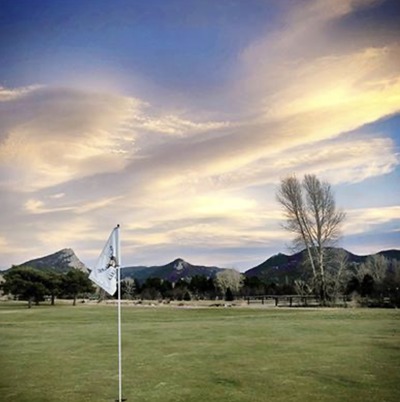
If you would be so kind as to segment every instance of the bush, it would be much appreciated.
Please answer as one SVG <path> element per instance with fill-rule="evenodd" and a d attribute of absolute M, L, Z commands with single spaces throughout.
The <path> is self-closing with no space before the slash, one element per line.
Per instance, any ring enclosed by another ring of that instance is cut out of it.
<path fill-rule="evenodd" d="M 234 300 L 234 296 L 230 288 L 228 287 L 225 294 L 225 300 L 228 301 L 232 301 Z"/>

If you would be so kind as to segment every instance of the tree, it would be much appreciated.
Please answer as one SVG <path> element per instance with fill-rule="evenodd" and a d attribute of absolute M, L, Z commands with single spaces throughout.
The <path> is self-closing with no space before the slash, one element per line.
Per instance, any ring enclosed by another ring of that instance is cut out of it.
<path fill-rule="evenodd" d="M 40 301 L 44 300 L 44 296 L 51 293 L 50 292 L 46 285 L 48 284 L 49 278 L 47 274 L 29 267 L 23 267 L 19 268 L 15 268 L 6 273 L 4 276 L 5 281 L 2 285 L 3 291 L 7 294 L 11 293 L 11 294 L 20 298 L 20 299 L 28 301 L 28 306 L 30 309 L 33 301 L 38 305 Z"/>
<path fill-rule="evenodd" d="M 310 294 L 311 292 L 311 290 L 309 286 L 306 281 L 302 280 L 303 279 L 299 279 L 294 281 L 294 286 L 296 294 L 303 296 L 306 296 Z"/>
<path fill-rule="evenodd" d="M 392 259 L 386 276 L 384 281 L 384 285 L 386 289 L 387 295 L 390 299 L 394 306 L 400 307 L 400 261 L 398 260 Z"/>
<path fill-rule="evenodd" d="M 325 275 L 326 279 L 326 294 L 329 299 L 335 301 L 340 294 L 344 294 L 348 283 L 351 278 L 351 273 L 349 269 L 348 253 L 342 249 L 326 249 L 326 271 Z"/>
<path fill-rule="evenodd" d="M 226 290 L 225 295 L 225 300 L 228 301 L 232 301 L 234 300 L 234 296 L 229 286 Z"/>
<path fill-rule="evenodd" d="M 191 296 L 189 292 L 190 291 L 186 291 L 184 295 L 183 296 L 183 300 L 185 301 L 189 301 L 191 300 Z"/>
<path fill-rule="evenodd" d="M 214 296 L 215 291 L 215 287 L 212 278 L 208 278 L 205 276 L 200 275 L 196 275 L 191 278 L 188 288 L 194 298 L 201 299 L 210 299 Z"/>
<path fill-rule="evenodd" d="M 266 293 L 266 286 L 264 282 L 256 276 L 252 277 L 244 277 L 243 281 L 243 285 L 241 290 L 241 294 L 246 297 L 251 296 L 261 295 L 265 295 Z"/>
<path fill-rule="evenodd" d="M 187 281 L 185 279 L 181 278 L 181 279 L 174 283 L 173 288 L 171 294 L 173 299 L 179 300 L 180 301 L 184 300 L 185 295 L 187 294 L 189 289 L 189 285 Z"/>
<path fill-rule="evenodd" d="M 221 290 L 224 295 L 226 294 L 228 287 L 234 295 L 238 293 L 243 284 L 243 277 L 241 273 L 233 269 L 226 269 L 217 273 L 215 280 L 217 287 Z"/>
<path fill-rule="evenodd" d="M 73 305 L 76 306 L 76 301 L 78 294 L 83 293 L 92 293 L 94 290 L 93 284 L 89 278 L 87 274 L 77 269 L 72 269 L 65 274 L 62 278 L 62 288 L 64 293 L 69 296 L 73 297 Z"/>
<path fill-rule="evenodd" d="M 369 275 L 373 278 L 375 283 L 382 283 L 388 272 L 390 261 L 383 256 L 378 254 L 370 256 L 366 259 L 365 263 L 360 264 L 358 268 L 357 276 L 360 281 L 362 281 L 365 275 Z"/>
<path fill-rule="evenodd" d="M 367 258 L 365 262 L 357 266 L 354 271 L 354 278 L 358 280 L 362 296 L 368 296 L 374 298 L 374 303 L 384 303 L 385 299 L 389 298 L 391 304 L 398 307 L 400 303 L 400 262 L 395 259 L 391 260 L 380 254 L 375 254 Z"/>
<path fill-rule="evenodd" d="M 170 281 L 166 280 L 156 277 L 152 277 L 146 279 L 145 283 L 141 286 L 141 295 L 142 299 L 152 299 L 150 300 L 158 299 L 170 296 L 172 296 L 172 284 Z"/>
<path fill-rule="evenodd" d="M 361 295 L 365 297 L 366 296 L 373 296 L 375 289 L 375 283 L 374 279 L 370 274 L 366 274 L 363 279 L 360 286 L 361 291 Z"/>
<path fill-rule="evenodd" d="M 51 297 L 51 305 L 55 305 L 55 297 L 60 295 L 62 291 L 62 275 L 58 273 L 54 272 L 49 272 L 47 276 L 46 285 L 47 288 Z"/>
<path fill-rule="evenodd" d="M 286 223 L 285 228 L 290 232 L 295 233 L 294 244 L 295 248 L 300 249 L 305 248 L 307 253 L 308 261 L 311 267 L 313 276 L 313 285 L 323 304 L 325 304 L 327 299 L 326 256 L 326 249 L 335 244 L 340 235 L 340 228 L 345 216 L 344 212 L 337 209 L 333 193 L 329 183 L 320 181 L 315 175 L 305 175 L 302 183 L 294 176 L 290 176 L 284 179 L 282 179 L 276 196 L 277 200 L 282 206 L 284 210 L 286 218 Z"/>
<path fill-rule="evenodd" d="M 135 284 L 135 283 L 131 278 L 121 281 L 121 295 L 122 299 L 133 299 L 136 291 Z"/>

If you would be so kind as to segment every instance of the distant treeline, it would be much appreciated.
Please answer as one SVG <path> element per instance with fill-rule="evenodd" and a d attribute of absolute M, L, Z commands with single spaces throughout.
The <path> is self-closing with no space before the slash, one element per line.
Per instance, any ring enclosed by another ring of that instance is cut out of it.
<path fill-rule="evenodd" d="M 209 277 L 198 275 L 175 282 L 155 277 L 146 279 L 143 283 L 136 279 L 126 279 L 121 282 L 121 299 L 168 300 L 207 300 L 224 299 L 229 301 L 239 298 L 267 295 L 298 295 L 305 296 L 318 295 L 311 276 L 304 275 L 300 278 L 281 283 L 269 280 L 266 276 L 260 277 L 254 276 L 248 277 L 234 270 L 223 270 L 214 277 Z M 335 305 L 336 299 L 345 297 L 366 306 L 395 306 L 400 307 L 400 261 L 394 259 L 390 260 L 381 255 L 373 255 L 361 264 L 352 263 L 348 264 L 345 259 L 332 265 L 332 269 L 327 269 L 326 288 L 329 304 Z M 29 267 L 19 267 L 9 270 L 4 276 L 4 281 L 1 285 L 2 291 L 19 299 L 37 303 L 49 297 L 53 305 L 56 298 L 72 298 L 76 302 L 77 297 L 92 298 L 104 298 L 109 297 L 97 289 L 89 279 L 87 273 L 74 269 L 64 273 L 57 273 L 50 271 L 37 270 Z"/>
<path fill-rule="evenodd" d="M 291 283 L 279 283 L 271 281 L 264 277 L 260 278 L 256 276 L 248 277 L 241 275 L 239 283 L 233 281 L 222 287 L 218 275 L 214 279 L 201 276 L 195 276 L 189 280 L 181 280 L 175 283 L 157 278 L 149 278 L 142 284 L 137 280 L 126 280 L 122 282 L 122 297 L 126 299 L 149 299 L 194 300 L 223 298 L 228 301 L 237 298 L 245 298 L 253 296 L 272 295 L 317 295 L 310 279 L 304 278 L 295 280 Z M 364 263 L 360 264 L 351 264 L 344 269 L 340 276 L 332 275 L 328 280 L 328 294 L 329 300 L 333 306 L 337 299 L 347 295 L 347 300 L 356 300 L 360 305 L 371 306 L 395 306 L 400 307 L 400 262 L 396 260 L 389 260 L 381 256 L 373 256 Z"/>
<path fill-rule="evenodd" d="M 76 269 L 72 269 L 66 273 L 59 273 L 48 270 L 40 270 L 29 267 L 17 267 L 9 270 L 4 276 L 4 282 L 0 285 L 0 289 L 6 294 L 9 294 L 18 299 L 27 301 L 30 308 L 32 303 L 38 304 L 48 297 L 54 305 L 56 297 L 65 298 L 72 298 L 74 306 L 78 296 L 87 296 L 93 294 L 96 290 L 92 283 L 89 279 L 87 273 Z"/>

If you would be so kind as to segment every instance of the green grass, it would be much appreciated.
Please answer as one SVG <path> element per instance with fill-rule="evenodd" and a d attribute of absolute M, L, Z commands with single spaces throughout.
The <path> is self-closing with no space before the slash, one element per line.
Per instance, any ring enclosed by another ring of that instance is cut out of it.
<path fill-rule="evenodd" d="M 319 310 L 243 308 L 239 309 L 207 308 L 197 309 L 124 307 L 123 312 L 123 392 L 128 401 L 153 402 L 206 402 L 210 401 L 249 402 L 307 401 L 396 402 L 400 400 L 400 310 L 369 310 L 365 309 Z M 111 306 L 39 306 L 28 310 L 25 305 L 0 303 L 0 400 L 21 402 L 114 401 L 118 393 L 116 308 Z"/>

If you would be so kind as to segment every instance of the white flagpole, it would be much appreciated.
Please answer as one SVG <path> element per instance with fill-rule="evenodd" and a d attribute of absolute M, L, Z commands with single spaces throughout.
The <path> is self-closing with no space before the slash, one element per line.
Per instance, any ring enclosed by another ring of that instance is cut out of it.
<path fill-rule="evenodd" d="M 121 258 L 120 240 L 119 231 L 120 227 L 118 223 L 116 230 L 117 244 L 118 268 L 117 266 L 118 276 L 117 280 L 118 282 L 118 362 L 119 384 L 119 393 L 118 402 L 122 402 L 122 351 L 121 320 L 121 274 L 120 272 L 122 263 Z"/>

